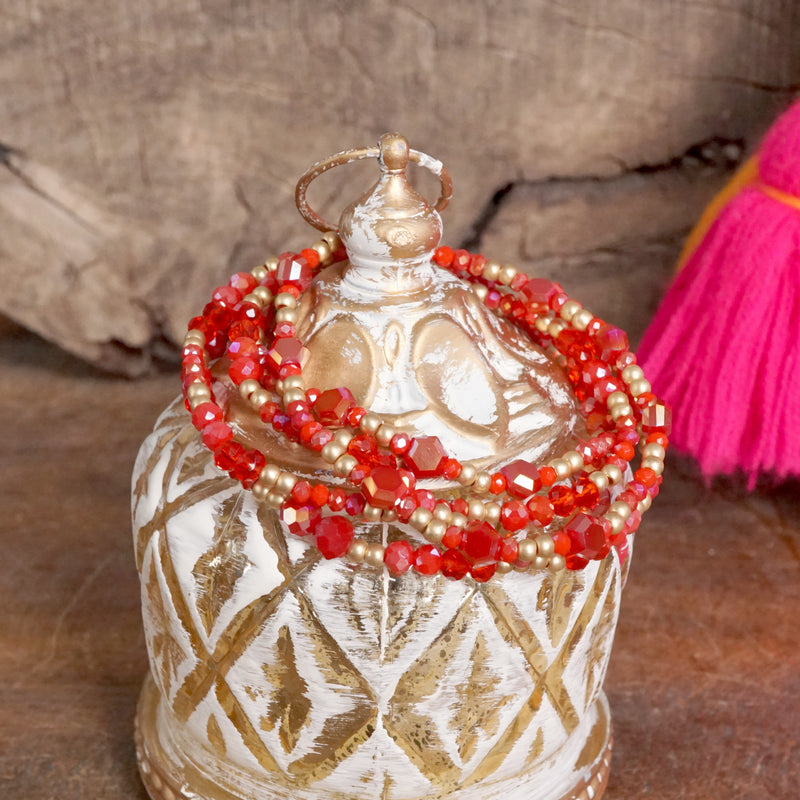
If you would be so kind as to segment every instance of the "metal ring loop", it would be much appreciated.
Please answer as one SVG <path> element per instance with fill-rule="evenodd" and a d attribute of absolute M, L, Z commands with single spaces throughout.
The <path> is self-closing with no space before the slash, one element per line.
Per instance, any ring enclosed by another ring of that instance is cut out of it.
<path fill-rule="evenodd" d="M 314 164 L 300 177 L 295 190 L 295 201 L 299 212 L 309 224 L 321 231 L 338 231 L 338 226 L 328 222 L 311 209 L 306 198 L 307 190 L 312 181 L 322 174 L 335 167 L 366 158 L 379 158 L 381 153 L 379 146 L 353 149 L 335 154 Z M 452 180 L 448 171 L 441 162 L 419 151 L 408 149 L 408 159 L 429 170 L 439 177 L 441 188 L 440 195 L 433 208 L 439 213 L 447 206 L 452 196 Z"/>

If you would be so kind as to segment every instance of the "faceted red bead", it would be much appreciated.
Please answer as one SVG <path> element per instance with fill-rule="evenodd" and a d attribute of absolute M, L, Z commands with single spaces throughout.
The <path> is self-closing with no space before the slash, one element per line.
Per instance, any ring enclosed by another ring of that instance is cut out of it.
<path fill-rule="evenodd" d="M 280 516 L 282 520 L 292 534 L 300 536 L 306 536 L 311 534 L 314 530 L 317 524 L 321 519 L 321 512 L 317 507 L 307 504 L 291 504 L 280 507 Z"/>
<path fill-rule="evenodd" d="M 318 483 L 313 486 L 310 499 L 312 504 L 317 507 L 321 508 L 327 503 L 330 496 L 330 492 L 326 486 Z M 339 510 L 330 505 L 332 510 Z M 340 492 L 344 495 L 343 490 L 335 490 Z M 342 508 L 344 505 L 344 498 L 342 501 Z"/>
<path fill-rule="evenodd" d="M 244 447 L 238 442 L 232 440 L 222 444 L 219 448 L 214 451 L 214 461 L 217 467 L 229 473 L 236 465 L 237 461 L 244 452 Z"/>
<path fill-rule="evenodd" d="M 447 455 L 438 437 L 434 436 L 415 437 L 404 459 L 405 463 L 414 473 L 418 477 L 426 478 L 439 476 L 446 460 Z"/>
<path fill-rule="evenodd" d="M 288 284 L 296 287 L 300 289 L 304 289 L 311 283 L 313 272 L 308 262 L 304 257 L 290 253 L 284 253 L 279 258 L 279 262 L 276 271 L 276 279 L 279 284 Z"/>
<path fill-rule="evenodd" d="M 576 504 L 583 509 L 590 509 L 597 505 L 600 495 L 599 491 L 595 483 L 584 476 L 578 478 L 575 484 Z"/>
<path fill-rule="evenodd" d="M 625 524 L 624 531 L 627 534 L 633 533 L 637 531 L 641 523 L 642 515 L 635 507 Z"/>
<path fill-rule="evenodd" d="M 230 471 L 231 476 L 240 481 L 246 490 L 251 488 L 258 478 L 266 463 L 266 459 L 260 451 L 252 449 L 244 449 L 237 459 L 235 464 Z"/>
<path fill-rule="evenodd" d="M 612 376 L 608 376 L 598 381 L 593 385 L 593 396 L 599 401 L 604 402 L 608 398 L 610 394 L 616 391 L 624 391 L 624 384 L 618 379 Z"/>
<path fill-rule="evenodd" d="M 452 272 L 462 273 L 462 275 L 467 274 L 469 269 L 472 258 L 471 254 L 467 251 L 463 249 L 458 249 L 454 251 L 454 256 L 451 265 Z"/>
<path fill-rule="evenodd" d="M 262 310 L 260 306 L 248 301 L 242 301 L 234 307 L 234 318 L 236 321 L 247 320 L 256 323 L 260 322 L 262 315 Z"/>
<path fill-rule="evenodd" d="M 384 554 L 384 562 L 391 573 L 397 575 L 407 572 L 414 563 L 414 550 L 410 543 L 402 540 L 389 543 L 385 549 Z"/>
<path fill-rule="evenodd" d="M 516 460 L 500 469 L 506 480 L 508 494 L 523 499 L 533 494 L 542 487 L 539 470 L 532 463 L 522 460 Z"/>
<path fill-rule="evenodd" d="M 398 470 L 401 477 L 406 484 L 410 491 L 414 491 L 416 484 L 416 478 L 413 473 L 406 469 L 401 469 Z"/>
<path fill-rule="evenodd" d="M 412 443 L 411 437 L 406 434 L 401 432 L 394 435 L 390 442 L 390 450 L 396 455 L 401 456 L 406 454 L 410 448 Z"/>
<path fill-rule="evenodd" d="M 306 389 L 305 393 L 307 401 L 311 407 L 316 401 L 322 392 L 318 389 L 313 387 L 312 388 Z"/>
<path fill-rule="evenodd" d="M 358 427 L 362 419 L 367 413 L 364 408 L 356 406 L 350 409 L 347 413 L 346 421 L 348 425 L 354 428 Z"/>
<path fill-rule="evenodd" d="M 642 410 L 641 420 L 642 430 L 646 433 L 656 432 L 668 435 L 671 431 L 671 409 L 666 405 L 662 403 L 655 403 Z"/>
<path fill-rule="evenodd" d="M 520 500 L 514 499 L 504 502 L 501 508 L 500 521 L 503 527 L 510 532 L 515 532 L 524 528 L 527 524 L 529 520 L 529 515 L 525 506 Z"/>
<path fill-rule="evenodd" d="M 466 269 L 469 274 L 476 277 L 481 276 L 487 263 L 487 259 L 481 254 L 475 254 L 470 257 L 469 263 Z"/>
<path fill-rule="evenodd" d="M 416 490 L 414 494 L 419 507 L 423 508 L 432 512 L 434 511 L 436 504 L 436 498 L 431 491 L 424 489 Z"/>
<path fill-rule="evenodd" d="M 527 300 L 548 308 L 551 299 L 563 291 L 560 285 L 544 278 L 532 278 L 521 288 L 521 292 Z"/>
<path fill-rule="evenodd" d="M 324 428 L 312 434 L 310 441 L 310 445 L 312 449 L 318 452 L 329 442 L 333 440 L 333 433 Z"/>
<path fill-rule="evenodd" d="M 440 246 L 435 250 L 433 259 L 437 265 L 446 268 L 452 264 L 454 255 L 453 249 L 447 246 Z"/>
<path fill-rule="evenodd" d="M 569 536 L 562 531 L 558 531 L 552 534 L 552 537 L 554 545 L 554 552 L 565 557 L 569 554 L 571 547 L 571 540 Z"/>
<path fill-rule="evenodd" d="M 276 339 L 267 354 L 266 365 L 274 372 L 280 374 L 280 368 L 287 364 L 293 364 L 298 365 L 302 368 L 307 362 L 309 355 L 309 351 L 298 339 L 291 337 Z"/>
<path fill-rule="evenodd" d="M 644 485 L 648 490 L 655 486 L 657 477 L 656 473 L 651 468 L 640 468 L 634 472 L 634 480 Z"/>
<path fill-rule="evenodd" d="M 257 282 L 254 276 L 246 272 L 238 272 L 233 275 L 229 281 L 229 285 L 241 292 L 243 296 L 253 291 L 253 289 L 257 287 Z"/>
<path fill-rule="evenodd" d="M 257 341 L 248 337 L 240 337 L 230 341 L 227 350 L 229 357 L 233 360 L 239 357 L 257 359 L 259 348 Z"/>
<path fill-rule="evenodd" d="M 599 360 L 593 360 L 582 364 L 581 377 L 584 383 L 591 385 L 598 381 L 611 376 L 612 372 L 608 364 Z"/>
<path fill-rule="evenodd" d="M 322 392 L 314 405 L 314 410 L 320 422 L 327 425 L 342 425 L 348 412 L 356 402 L 347 387 L 340 387 Z"/>
<path fill-rule="evenodd" d="M 232 286 L 221 286 L 216 288 L 212 294 L 212 301 L 221 307 L 232 308 L 238 304 L 242 299 L 243 295 L 240 290 Z"/>
<path fill-rule="evenodd" d="M 360 462 L 366 464 L 370 464 L 378 460 L 376 458 L 378 451 L 377 442 L 372 434 L 363 433 L 353 437 L 347 447 L 347 452 L 354 457 Z"/>
<path fill-rule="evenodd" d="M 605 360 L 615 359 L 628 350 L 629 345 L 628 338 L 624 331 L 610 324 L 606 324 L 600 328 L 595 337 L 595 339 L 601 350 L 601 357 Z"/>
<path fill-rule="evenodd" d="M 434 545 L 426 544 L 421 546 L 415 551 L 414 562 L 414 567 L 417 572 L 424 575 L 434 575 L 440 570 L 442 562 L 442 558 L 440 553 Z"/>
<path fill-rule="evenodd" d="M 262 421 L 266 423 L 271 423 L 275 416 L 281 412 L 280 406 L 274 402 L 270 401 L 261 406 L 259 411 L 259 415 Z"/>
<path fill-rule="evenodd" d="M 463 532 L 460 548 L 470 562 L 475 563 L 489 559 L 498 560 L 502 546 L 502 538 L 492 526 L 482 521 L 473 521 L 467 525 Z"/>
<path fill-rule="evenodd" d="M 507 482 L 505 476 L 500 471 L 491 475 L 489 489 L 490 493 L 497 495 L 505 491 L 507 487 Z"/>
<path fill-rule="evenodd" d="M 446 548 L 455 548 L 460 546 L 462 539 L 462 530 L 455 526 L 449 526 L 444 533 L 442 540 L 442 545 Z"/>
<path fill-rule="evenodd" d="M 231 441 L 233 437 L 233 430 L 224 422 L 218 421 L 209 423 L 203 428 L 202 435 L 203 444 L 212 451 L 217 451 L 222 445 Z"/>
<path fill-rule="evenodd" d="M 371 473 L 373 468 L 366 464 L 359 463 L 350 471 L 348 478 L 352 484 L 361 484 Z"/>
<path fill-rule="evenodd" d="M 260 328 L 255 322 L 248 320 L 240 320 L 232 323 L 228 331 L 229 338 L 232 339 L 243 337 L 258 339 L 260 335 Z"/>
<path fill-rule="evenodd" d="M 455 549 L 445 550 L 441 557 L 441 571 L 444 576 L 453 580 L 459 580 L 464 578 L 469 572 L 470 564 L 460 550 Z"/>
<path fill-rule="evenodd" d="M 314 528 L 314 534 L 317 547 L 326 559 L 330 559 L 343 556 L 349 549 L 354 537 L 354 529 L 352 523 L 345 517 L 338 515 L 324 517 L 317 522 Z"/>
<path fill-rule="evenodd" d="M 512 280 L 510 287 L 513 291 L 519 292 L 530 282 L 530 278 L 524 273 L 518 272 Z"/>
<path fill-rule="evenodd" d="M 494 309 L 498 308 L 500 303 L 502 299 L 502 294 L 498 290 L 494 289 L 490 289 L 487 294 L 484 300 L 484 304 L 490 309 Z"/>
<path fill-rule="evenodd" d="M 554 468 L 548 466 L 544 466 L 539 469 L 539 473 L 541 481 L 541 485 L 544 487 L 552 486 L 557 480 L 557 475 Z"/>
<path fill-rule="evenodd" d="M 350 493 L 345 502 L 345 511 L 351 516 L 358 516 L 363 510 L 366 504 L 364 497 L 359 493 Z"/>
<path fill-rule="evenodd" d="M 295 337 L 296 333 L 296 326 L 292 323 L 287 321 L 278 322 L 274 327 L 273 333 L 276 338 L 288 338 Z"/>
<path fill-rule="evenodd" d="M 460 474 L 462 470 L 462 466 L 458 460 L 454 458 L 446 458 L 442 470 L 442 476 L 449 480 L 455 480 Z"/>
<path fill-rule="evenodd" d="M 496 561 L 487 561 L 472 565 L 470 569 L 470 574 L 476 582 L 485 582 L 491 579 L 494 575 L 496 573 L 497 565 Z"/>
<path fill-rule="evenodd" d="M 363 493 L 368 503 L 374 507 L 388 510 L 394 508 L 395 504 L 408 493 L 408 488 L 396 469 L 379 465 L 373 469 L 370 475 L 363 480 L 361 487 Z"/>
<path fill-rule="evenodd" d="M 451 503 L 451 508 L 454 513 L 458 513 L 467 516 L 469 509 L 469 503 L 463 497 L 459 497 L 454 499 Z"/>
<path fill-rule="evenodd" d="M 419 506 L 419 504 L 416 498 L 413 494 L 409 494 L 398 503 L 395 509 L 401 522 L 407 522 L 413 513 Z"/>
<path fill-rule="evenodd" d="M 519 545 L 516 539 L 510 538 L 503 539 L 500 555 L 500 559 L 508 563 L 512 563 L 518 559 L 519 555 Z"/>
<path fill-rule="evenodd" d="M 535 495 L 527 501 L 526 506 L 532 521 L 537 525 L 545 527 L 551 523 L 556 515 L 552 504 L 547 497 L 540 495 Z"/>
<path fill-rule="evenodd" d="M 570 553 L 588 560 L 595 559 L 607 546 L 606 538 L 607 534 L 606 529 L 600 520 L 583 512 L 579 512 L 563 527 L 563 532 L 569 537 L 571 544 Z"/>
<path fill-rule="evenodd" d="M 347 497 L 347 493 L 342 489 L 338 488 L 334 488 L 333 490 L 330 490 L 327 502 L 328 507 L 333 511 L 340 511 L 344 509 Z M 312 492 L 312 500 L 313 498 L 313 490 Z"/>
<path fill-rule="evenodd" d="M 248 358 L 236 358 L 231 364 L 229 370 L 229 376 L 237 386 L 247 379 L 253 379 L 258 380 L 261 374 L 261 366 L 255 361 Z"/>
<path fill-rule="evenodd" d="M 192 412 L 192 422 L 195 428 L 201 431 L 204 427 L 213 422 L 221 422 L 223 419 L 223 414 L 221 409 L 216 403 L 210 402 L 205 402 L 198 405 Z"/>
<path fill-rule="evenodd" d="M 589 561 L 589 560 L 581 556 L 574 554 L 568 554 L 565 559 L 567 569 L 574 571 L 579 571 L 585 568 Z"/>
<path fill-rule="evenodd" d="M 301 426 L 299 431 L 300 435 L 300 441 L 306 445 L 310 445 L 315 434 L 319 433 L 320 431 L 325 430 L 321 424 L 312 418 L 312 419 Z"/>
<path fill-rule="evenodd" d="M 574 491 L 568 487 L 563 485 L 556 485 L 549 490 L 548 497 L 557 515 L 563 517 L 569 516 L 574 511 L 576 504 L 576 497 Z"/>
<path fill-rule="evenodd" d="M 301 505 L 309 502 L 311 495 L 311 486 L 306 480 L 299 480 L 294 485 L 291 492 L 292 501 Z"/>
<path fill-rule="evenodd" d="M 583 362 L 595 359 L 600 354 L 594 340 L 584 332 L 575 330 L 570 328 L 566 328 L 560 332 L 556 338 L 556 345 L 560 352 L 570 358 L 577 362 Z"/>
<path fill-rule="evenodd" d="M 315 250 L 311 248 L 305 248 L 301 250 L 300 254 L 308 263 L 312 270 L 316 268 L 319 265 L 320 261 L 319 253 Z"/>

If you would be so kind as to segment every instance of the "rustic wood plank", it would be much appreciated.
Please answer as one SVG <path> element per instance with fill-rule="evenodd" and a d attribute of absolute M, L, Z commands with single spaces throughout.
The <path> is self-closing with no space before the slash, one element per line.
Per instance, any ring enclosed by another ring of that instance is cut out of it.
<path fill-rule="evenodd" d="M 800 73 L 800 49 L 787 33 L 800 23 L 800 6 L 775 0 L 538 2 L 449 2 L 367 3 L 204 2 L 145 0 L 135 3 L 7 0 L 0 15 L 0 156 L 0 280 L 0 311 L 94 363 L 135 375 L 179 341 L 186 321 L 216 282 L 274 252 L 307 243 L 310 233 L 292 208 L 293 183 L 311 161 L 345 147 L 373 142 L 388 128 L 400 129 L 418 147 L 444 159 L 455 176 L 457 199 L 445 218 L 450 243 L 469 237 L 487 202 L 502 185 L 551 177 L 619 175 L 639 165 L 662 164 L 711 137 L 751 142 L 796 90 Z M 325 179 L 311 197 L 330 216 L 364 189 L 365 173 L 354 168 Z"/>

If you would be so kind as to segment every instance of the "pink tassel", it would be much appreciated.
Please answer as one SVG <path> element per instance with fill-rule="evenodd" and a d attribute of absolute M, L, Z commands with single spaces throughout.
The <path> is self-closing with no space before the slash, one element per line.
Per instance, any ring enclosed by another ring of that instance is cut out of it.
<path fill-rule="evenodd" d="M 675 448 L 695 457 L 705 477 L 743 471 L 752 490 L 760 473 L 783 479 L 800 472 L 800 210 L 751 186 L 736 195 L 723 209 L 670 288 L 639 348 L 639 359 L 655 391 L 673 406 L 673 427 L 670 439 Z M 800 185 L 800 170 L 789 171 L 784 158 L 776 159 L 792 188 Z M 800 168 L 800 124 L 792 129 L 792 144 L 797 148 L 794 166 Z M 787 137 L 776 137 L 777 125 L 765 142 L 783 144 Z M 799 104 L 790 111 L 798 117 Z"/>

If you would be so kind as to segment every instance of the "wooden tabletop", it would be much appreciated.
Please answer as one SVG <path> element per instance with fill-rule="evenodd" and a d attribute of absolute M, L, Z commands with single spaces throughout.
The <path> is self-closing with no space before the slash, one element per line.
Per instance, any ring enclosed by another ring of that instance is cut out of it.
<path fill-rule="evenodd" d="M 0 600 L 0 796 L 6 800 L 74 799 L 146 800 L 137 774 L 132 733 L 135 700 L 147 668 L 129 520 L 130 473 L 137 448 L 177 389 L 175 372 L 134 382 L 106 377 L 14 326 L 0 325 L 2 447 L 0 451 L 0 528 L 3 555 Z M 714 800 L 796 800 L 800 795 L 800 496 L 798 484 L 748 494 L 732 481 L 707 490 L 693 475 L 690 466 L 673 458 L 667 484 L 646 518 L 637 544 L 606 687 L 611 702 L 616 744 L 607 800 Z"/>

